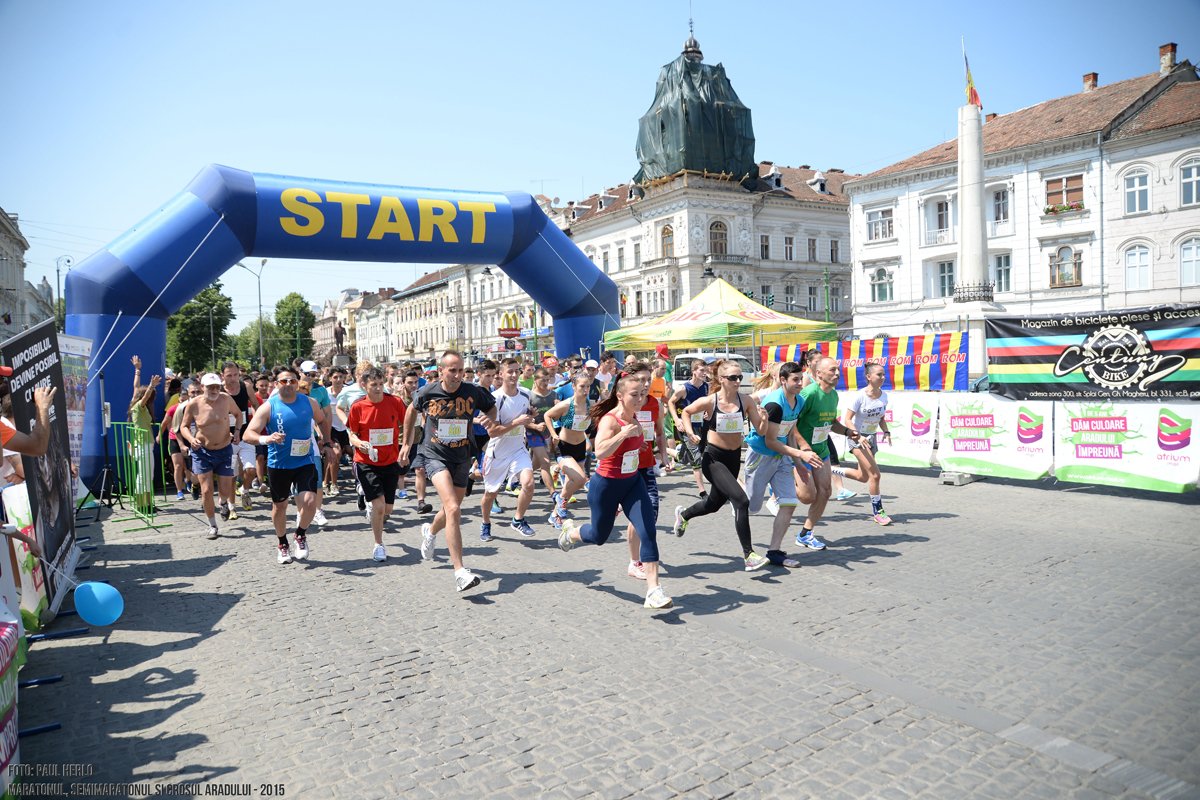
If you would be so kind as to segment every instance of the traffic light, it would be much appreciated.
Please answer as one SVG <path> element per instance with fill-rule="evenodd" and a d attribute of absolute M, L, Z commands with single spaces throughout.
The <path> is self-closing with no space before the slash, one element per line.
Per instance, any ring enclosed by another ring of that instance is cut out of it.
<path fill-rule="evenodd" d="M 755 292 L 752 290 L 748 290 L 745 294 L 748 298 L 749 299 L 754 300 L 755 296 Z"/>
<path fill-rule="evenodd" d="M 765 300 L 765 305 L 770 308 L 773 308 L 775 301 L 775 297 L 773 293 L 766 295 Z"/>

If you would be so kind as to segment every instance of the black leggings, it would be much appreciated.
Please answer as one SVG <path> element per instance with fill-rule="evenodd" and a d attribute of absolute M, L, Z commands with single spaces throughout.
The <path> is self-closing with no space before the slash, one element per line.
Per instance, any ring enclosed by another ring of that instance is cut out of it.
<path fill-rule="evenodd" d="M 737 479 L 741 464 L 741 450 L 725 450 L 709 442 L 703 451 L 701 462 L 702 473 L 711 484 L 706 497 L 681 513 L 685 520 L 715 513 L 727 502 L 733 504 L 736 533 L 743 550 L 743 556 L 748 557 L 753 549 L 750 531 L 748 497 Z"/>

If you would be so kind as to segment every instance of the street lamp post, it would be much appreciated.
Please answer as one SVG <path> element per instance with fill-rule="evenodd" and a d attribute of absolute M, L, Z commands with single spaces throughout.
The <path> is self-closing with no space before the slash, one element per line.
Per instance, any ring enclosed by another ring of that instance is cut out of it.
<path fill-rule="evenodd" d="M 260 262 L 260 267 L 257 273 L 241 262 L 236 263 L 241 267 L 256 277 L 258 285 L 258 316 L 259 326 L 258 330 L 259 346 L 259 366 L 262 367 L 265 363 L 264 349 L 263 328 L 262 298 L 261 289 L 261 277 L 268 259 L 264 258 Z"/>
<path fill-rule="evenodd" d="M 209 308 L 210 326 L 210 339 L 211 361 L 214 371 L 216 366 L 215 343 L 213 316 L 214 307 L 210 306 Z"/>
<path fill-rule="evenodd" d="M 825 303 L 825 317 L 824 321 L 827 323 L 831 321 L 830 308 L 830 270 L 828 265 L 825 265 L 823 278 Z"/>
<path fill-rule="evenodd" d="M 64 318 L 65 316 L 65 304 L 63 300 L 61 284 L 61 272 L 65 269 L 68 273 L 73 265 L 73 258 L 68 255 L 63 255 L 56 258 L 56 298 L 55 309 L 56 325 L 61 332 L 63 328 L 58 322 L 58 305 L 63 302 L 64 308 Z"/>

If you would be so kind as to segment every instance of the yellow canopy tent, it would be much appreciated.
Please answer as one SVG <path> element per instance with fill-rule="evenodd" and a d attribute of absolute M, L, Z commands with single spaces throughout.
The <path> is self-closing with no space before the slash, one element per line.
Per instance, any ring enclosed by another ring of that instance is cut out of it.
<path fill-rule="evenodd" d="M 655 320 L 635 326 L 607 332 L 604 337 L 604 348 L 612 350 L 650 350 L 662 342 L 677 348 L 701 348 L 712 349 L 782 344 L 804 341 L 820 341 L 836 339 L 836 327 L 831 323 L 812 321 L 778 312 L 750 299 L 723 279 L 716 279 L 707 288 L 685 305 Z"/>

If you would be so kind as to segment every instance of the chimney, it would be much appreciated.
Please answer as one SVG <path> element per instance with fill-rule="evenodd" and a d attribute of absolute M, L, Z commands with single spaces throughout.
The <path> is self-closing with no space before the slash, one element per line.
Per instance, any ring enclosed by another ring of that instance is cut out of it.
<path fill-rule="evenodd" d="M 1161 46 L 1159 50 L 1160 66 L 1160 74 L 1165 75 L 1171 72 L 1176 65 L 1176 43 L 1168 43 Z"/>
<path fill-rule="evenodd" d="M 1097 88 L 1098 82 L 1098 73 L 1093 72 L 1083 75 L 1083 92 L 1086 93 L 1093 91 Z"/>
<path fill-rule="evenodd" d="M 985 123 L 989 122 L 995 118 L 998 114 L 994 112 L 985 115 Z"/>

